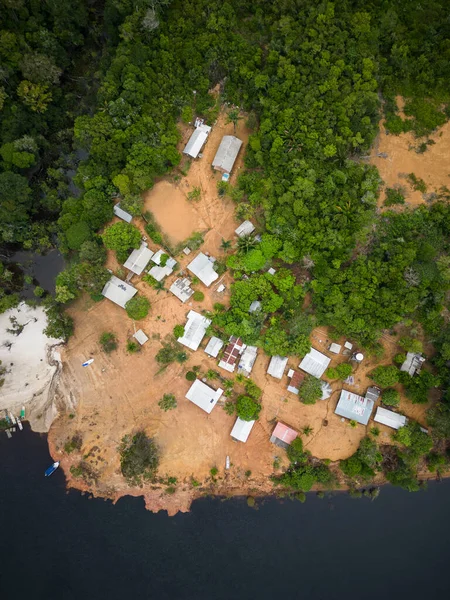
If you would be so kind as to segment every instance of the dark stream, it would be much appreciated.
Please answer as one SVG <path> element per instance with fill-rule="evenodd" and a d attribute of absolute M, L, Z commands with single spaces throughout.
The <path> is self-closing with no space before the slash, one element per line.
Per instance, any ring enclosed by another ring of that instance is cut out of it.
<path fill-rule="evenodd" d="M 205 600 L 298 598 L 313 599 L 389 599 L 427 600 L 448 598 L 450 591 L 450 480 L 430 484 L 427 492 L 411 494 L 392 487 L 385 487 L 376 501 L 352 499 L 343 494 L 334 494 L 324 500 L 310 493 L 305 504 L 271 499 L 261 504 L 258 510 L 248 508 L 245 499 L 196 501 L 190 513 L 169 518 L 165 513 L 153 514 L 146 511 L 140 498 L 123 498 L 116 505 L 72 491 L 66 493 L 63 472 L 57 471 L 51 478 L 43 478 L 44 469 L 51 463 L 45 438 L 26 430 L 8 440 L 5 434 L 0 434 L 0 596 L 2 600 L 28 599 L 39 600 L 105 599 Z"/>

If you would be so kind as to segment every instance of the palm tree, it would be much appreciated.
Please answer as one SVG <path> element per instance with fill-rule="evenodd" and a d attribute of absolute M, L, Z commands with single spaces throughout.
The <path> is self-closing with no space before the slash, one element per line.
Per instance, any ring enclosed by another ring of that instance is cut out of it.
<path fill-rule="evenodd" d="M 233 123 L 234 127 L 234 133 L 236 133 L 236 128 L 238 121 L 242 119 L 242 118 L 239 113 L 239 109 L 238 108 L 234 108 L 229 111 L 227 115 L 227 119 L 226 123 Z"/>
<path fill-rule="evenodd" d="M 232 242 L 229 240 L 224 240 L 224 238 L 222 238 L 221 244 L 220 246 L 221 250 L 226 251 L 230 249 L 232 245 Z"/>
<path fill-rule="evenodd" d="M 246 235 L 239 238 L 237 243 L 239 252 L 244 253 L 248 253 L 251 249 L 255 248 L 258 243 L 256 239 L 250 235 Z"/>

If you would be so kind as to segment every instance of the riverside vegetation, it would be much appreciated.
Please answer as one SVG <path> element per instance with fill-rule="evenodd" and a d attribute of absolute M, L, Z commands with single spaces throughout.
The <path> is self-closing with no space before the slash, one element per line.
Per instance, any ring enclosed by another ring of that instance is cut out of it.
<path fill-rule="evenodd" d="M 227 335 L 236 334 L 272 355 L 304 355 L 310 347 L 309 335 L 314 325 L 328 325 L 336 335 L 345 334 L 376 355 L 381 332 L 401 323 L 412 331 L 422 331 L 434 348 L 431 372 L 425 369 L 415 380 L 401 374 L 395 366 L 374 370 L 372 379 L 383 388 L 386 404 L 393 406 L 399 401 L 391 387 L 401 380 L 412 403 L 427 401 L 430 387 L 439 387 L 441 399 L 427 412 L 432 438 L 411 424 L 396 435 L 397 447 L 379 448 L 375 439 L 363 442 L 355 456 L 342 463 L 343 473 L 353 480 L 370 476 L 383 469 L 390 482 L 415 490 L 418 464 L 425 460 L 432 471 L 447 466 L 450 431 L 450 326 L 445 318 L 450 277 L 450 222 L 449 191 L 444 188 L 433 202 L 414 209 L 376 214 L 379 172 L 359 159 L 368 152 L 377 132 L 380 115 L 384 110 L 387 130 L 394 135 L 408 130 L 424 138 L 448 119 L 450 62 L 448 8 L 444 0 L 413 1 L 376 0 L 364 5 L 355 1 L 312 3 L 306 0 L 227 0 L 107 0 L 103 3 L 79 0 L 38 3 L 28 0 L 0 1 L 0 236 L 2 248 L 19 247 L 41 253 L 57 244 L 69 266 L 58 276 L 55 297 L 40 299 L 48 309 L 50 335 L 67 339 L 74 327 L 63 308 L 85 291 L 96 301 L 109 275 L 104 266 L 106 247 L 116 252 L 120 261 L 139 244 L 140 234 L 134 226 L 120 223 L 98 233 L 112 217 L 115 198 L 134 215 L 142 213 L 141 193 L 179 163 L 177 120 L 190 121 L 195 113 L 212 122 L 216 103 L 209 90 L 220 83 L 222 99 L 245 109 L 252 132 L 237 187 L 222 185 L 219 191 L 235 200 L 237 217 L 255 219 L 264 233 L 260 242 L 245 237 L 226 262 L 234 277 L 230 310 L 216 309 L 212 329 Z M 304 492 L 315 480 L 325 485 L 333 480 L 326 465 L 314 463 L 299 444 L 290 452 L 291 466 L 282 478 L 284 484 Z M 20 300 L 20 281 L 0 262 L 0 310 L 5 311 Z M 137 448 L 154 449 L 139 436 L 122 446 L 122 470 L 128 479 L 139 479 L 138 467 L 130 462 Z M 131 318 L 144 318 L 149 308 L 145 298 L 138 296 L 126 307 Z M 256 403 L 245 395 L 237 401 L 238 411 L 248 419 L 257 416 Z M 186 354 L 172 345 L 166 345 L 157 357 L 163 366 L 172 353 L 183 363 Z M 303 402 L 314 402 L 320 393 L 316 381 L 304 381 Z M 149 475 L 157 466 L 156 458 L 142 460 L 142 473 Z M 395 95 L 404 95 L 406 120 L 398 114 Z M 147 232 L 157 243 L 162 236 L 149 221 Z M 261 310 L 249 315 L 248 308 L 254 299 L 261 300 Z M 313 298 L 307 314 L 301 307 L 307 293 Z M 272 262 L 278 267 L 275 276 L 261 270 Z M 400 194 L 389 193 L 390 204 L 401 204 Z M 67 175 L 74 168 L 76 194 Z M 236 124 L 239 114 L 230 110 L 229 119 Z M 345 373 L 337 370 L 330 375 L 344 379 Z"/>

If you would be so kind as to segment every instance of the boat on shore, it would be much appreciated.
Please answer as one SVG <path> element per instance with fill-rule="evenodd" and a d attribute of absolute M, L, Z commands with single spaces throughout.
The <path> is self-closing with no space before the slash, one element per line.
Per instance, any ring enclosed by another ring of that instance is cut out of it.
<path fill-rule="evenodd" d="M 52 475 L 58 468 L 60 464 L 60 462 L 59 461 L 55 461 L 50 467 L 46 469 L 45 474 L 46 477 L 48 477 Z"/>

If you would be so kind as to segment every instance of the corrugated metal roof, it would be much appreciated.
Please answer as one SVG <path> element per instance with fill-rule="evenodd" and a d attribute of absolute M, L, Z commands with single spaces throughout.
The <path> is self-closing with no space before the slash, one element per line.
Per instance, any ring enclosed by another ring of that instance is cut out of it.
<path fill-rule="evenodd" d="M 123 308 L 125 308 L 126 303 L 137 293 L 137 289 L 113 275 L 109 281 L 107 282 L 102 291 L 102 295 L 117 304 Z"/>
<path fill-rule="evenodd" d="M 372 386 L 368 388 L 364 397 L 375 402 L 377 401 L 381 393 L 381 390 L 374 386 Z"/>
<path fill-rule="evenodd" d="M 215 358 L 219 355 L 218 354 L 222 347 L 223 347 L 224 343 L 220 338 L 213 336 L 209 341 L 205 349 L 205 353 L 214 358 Z"/>
<path fill-rule="evenodd" d="M 160 249 L 152 256 L 151 261 L 158 265 L 153 267 L 147 272 L 158 281 L 160 281 L 172 273 L 177 263 L 172 257 L 169 257 L 166 262 L 165 266 L 159 266 L 160 264 L 162 255 L 167 253 Z"/>
<path fill-rule="evenodd" d="M 239 362 L 238 369 L 238 373 L 244 375 L 248 377 L 252 370 L 257 357 L 258 348 L 254 346 L 247 346 L 247 347 L 242 354 Z"/>
<path fill-rule="evenodd" d="M 299 391 L 299 388 L 305 377 L 306 376 L 302 373 L 298 371 L 293 371 L 290 382 L 287 388 L 288 391 L 294 394 L 298 395 Z"/>
<path fill-rule="evenodd" d="M 213 167 L 225 172 L 229 173 L 231 172 L 235 161 L 242 145 L 242 141 L 234 136 L 225 135 L 222 139 L 221 143 L 213 160 L 212 165 Z"/>
<path fill-rule="evenodd" d="M 191 386 L 185 397 L 209 414 L 213 409 L 222 395 L 223 391 L 220 387 L 216 391 L 198 379 L 196 379 Z"/>
<path fill-rule="evenodd" d="M 361 397 L 346 390 L 342 390 L 335 412 L 337 415 L 342 416 L 351 420 L 354 420 L 366 426 L 371 416 L 374 404 L 373 401 Z"/>
<path fill-rule="evenodd" d="M 374 421 L 395 429 L 398 429 L 406 425 L 407 421 L 406 416 L 399 414 L 381 407 L 378 407 L 374 419 Z"/>
<path fill-rule="evenodd" d="M 147 246 L 144 242 L 139 249 L 135 249 L 130 255 L 127 260 L 124 264 L 124 267 L 137 274 L 140 275 L 152 257 L 153 253 Z"/>
<path fill-rule="evenodd" d="M 283 423 L 278 422 L 274 430 L 270 439 L 271 442 L 274 442 L 273 437 L 283 442 L 284 444 L 289 445 L 298 437 L 298 433 L 294 430 Z"/>
<path fill-rule="evenodd" d="M 255 230 L 255 227 L 250 220 L 246 220 L 235 230 L 235 234 L 239 237 L 243 237 L 250 234 Z"/>
<path fill-rule="evenodd" d="M 191 310 L 188 314 L 183 337 L 178 338 L 178 342 L 193 350 L 197 350 L 205 334 L 207 329 L 211 323 L 211 320 L 204 317 L 200 314 Z"/>
<path fill-rule="evenodd" d="M 320 378 L 328 367 L 331 361 L 331 359 L 313 348 L 311 348 L 310 352 L 304 357 L 299 366 L 302 370 L 318 378 Z"/>
<path fill-rule="evenodd" d="M 332 391 L 331 385 L 327 382 L 323 381 L 321 381 L 321 385 L 322 393 L 321 400 L 325 400 L 331 397 Z"/>
<path fill-rule="evenodd" d="M 211 130 L 211 127 L 206 125 L 202 124 L 194 130 L 190 138 L 183 151 L 183 153 L 195 158 L 197 157 L 206 141 Z"/>
<path fill-rule="evenodd" d="M 406 358 L 406 359 L 400 368 L 401 371 L 406 372 L 412 377 L 416 372 L 419 372 L 425 359 L 420 353 L 416 353 L 408 352 Z"/>
<path fill-rule="evenodd" d="M 231 336 L 229 342 L 224 351 L 222 358 L 219 363 L 218 366 L 229 372 L 234 372 L 236 364 L 240 355 L 246 347 L 241 338 L 235 336 Z"/>
<path fill-rule="evenodd" d="M 219 277 L 218 273 L 213 269 L 213 263 L 208 256 L 201 252 L 200 252 L 186 268 L 193 273 L 203 283 L 208 287 Z"/>
<path fill-rule="evenodd" d="M 119 203 L 114 206 L 113 210 L 115 215 L 121 219 L 129 223 L 132 221 L 133 216 L 122 209 L 120 207 L 120 203 Z"/>
<path fill-rule="evenodd" d="M 184 303 L 193 295 L 194 291 L 190 286 L 191 282 L 188 278 L 182 278 L 184 279 L 179 278 L 173 283 L 169 289 L 172 293 Z"/>
<path fill-rule="evenodd" d="M 268 366 L 267 373 L 276 378 L 281 379 L 284 373 L 284 371 L 288 361 L 288 357 L 273 356 Z"/>
<path fill-rule="evenodd" d="M 260 310 L 262 305 L 260 301 L 256 300 L 252 302 L 249 308 L 249 313 L 252 313 L 257 311 Z"/>
<path fill-rule="evenodd" d="M 329 346 L 329 351 L 336 354 L 339 354 L 341 350 L 342 346 L 336 343 L 331 343 L 330 348 Z"/>
<path fill-rule="evenodd" d="M 144 345 L 148 340 L 149 339 L 147 335 L 140 329 L 134 333 L 133 337 L 138 341 L 140 345 Z"/>
<path fill-rule="evenodd" d="M 230 435 L 234 440 L 239 441 L 244 443 L 246 442 L 253 427 L 256 421 L 255 420 L 249 421 L 244 421 L 238 417 L 234 425 Z"/>

